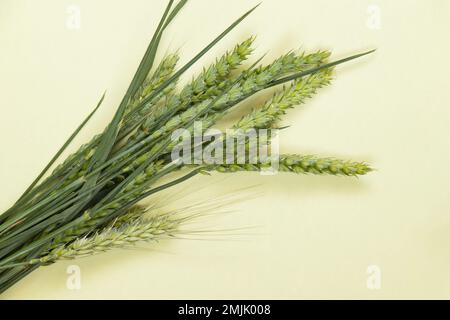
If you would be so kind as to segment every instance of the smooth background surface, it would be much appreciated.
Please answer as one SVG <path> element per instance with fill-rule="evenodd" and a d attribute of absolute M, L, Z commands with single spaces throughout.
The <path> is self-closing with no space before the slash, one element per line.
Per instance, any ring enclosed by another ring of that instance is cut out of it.
<path fill-rule="evenodd" d="M 175 208 L 196 200 L 212 198 L 252 185 L 259 186 L 243 194 L 260 194 L 247 202 L 237 201 L 230 207 L 237 212 L 206 218 L 204 224 L 210 229 L 256 227 L 232 232 L 231 237 L 218 232 L 200 237 L 201 241 L 175 240 L 125 251 L 121 250 L 81 260 L 58 263 L 35 272 L 6 293 L 1 298 L 324 298 L 450 298 L 450 213 L 449 186 L 450 172 L 449 41 L 450 4 L 447 0 L 376 1 L 352 0 L 328 1 L 266 0 L 246 21 L 191 70 L 186 79 L 234 44 L 252 34 L 258 35 L 256 56 L 268 52 L 265 62 L 293 48 L 333 48 L 334 58 L 376 47 L 379 51 L 371 57 L 338 68 L 336 81 L 306 105 L 290 112 L 284 123 L 292 126 L 281 137 L 282 151 L 312 153 L 369 161 L 378 171 L 360 179 L 285 175 L 271 177 L 247 174 L 195 178 L 178 189 L 188 196 L 171 205 Z M 104 90 L 109 90 L 104 105 L 72 149 L 103 128 L 112 115 L 128 85 L 167 1 L 86 1 L 36 1 L 2 0 L 0 6 L 0 84 L 1 92 L 0 147 L 0 209 L 6 209 L 16 199 L 95 104 Z M 161 47 L 162 53 L 180 48 L 184 63 L 237 17 L 258 1 L 219 1 L 193 0 L 169 28 Z M 74 264 L 81 268 L 81 290 L 70 290 L 66 287 L 67 267 Z M 66 27 L 68 5 L 78 5 L 81 11 L 81 29 L 75 30 Z M 372 291 L 367 286 L 367 267 L 377 265 L 381 271 L 381 289 Z M 380 30 L 367 27 L 369 5 L 378 5 L 381 15 Z"/>

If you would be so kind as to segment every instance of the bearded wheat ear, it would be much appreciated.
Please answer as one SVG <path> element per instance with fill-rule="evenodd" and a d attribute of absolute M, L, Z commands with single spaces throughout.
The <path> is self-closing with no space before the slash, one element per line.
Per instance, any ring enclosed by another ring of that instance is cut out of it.
<path fill-rule="evenodd" d="M 180 222 L 174 219 L 162 218 L 155 218 L 153 219 L 147 219 L 143 220 L 139 219 L 124 224 L 119 227 L 110 227 L 92 236 L 78 239 L 66 246 L 57 247 L 50 251 L 49 254 L 37 259 L 30 260 L 28 264 L 36 264 L 38 263 L 45 264 L 59 260 L 73 259 L 101 253 L 116 248 L 125 248 L 134 245 L 139 242 L 157 241 L 167 237 L 173 235 L 177 232 Z"/>
<path fill-rule="evenodd" d="M 228 197 L 223 197 L 211 200 L 207 200 L 174 210 L 157 210 L 156 212 L 149 208 L 144 206 L 134 206 L 126 213 L 115 220 L 109 225 L 103 229 L 92 235 L 78 238 L 74 241 L 54 247 L 41 257 L 22 263 L 24 265 L 28 265 L 41 264 L 46 265 L 61 260 L 69 260 L 102 253 L 114 249 L 122 249 L 130 247 L 138 243 L 151 242 L 155 242 L 187 233 L 181 227 L 186 223 L 191 222 L 198 218 L 208 215 L 210 210 L 218 210 L 229 204 L 233 201 L 237 199 L 243 200 L 243 197 L 238 195 Z"/>

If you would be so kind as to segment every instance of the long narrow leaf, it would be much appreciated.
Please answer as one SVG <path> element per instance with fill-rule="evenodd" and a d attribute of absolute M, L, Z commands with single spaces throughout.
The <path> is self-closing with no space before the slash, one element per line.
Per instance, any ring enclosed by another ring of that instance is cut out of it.
<path fill-rule="evenodd" d="M 0 219 L 0 223 L 2 223 L 8 218 L 16 211 L 15 209 L 23 203 L 30 198 L 30 193 L 36 185 L 47 172 L 65 150 L 79 133 L 100 107 L 104 99 L 106 92 L 105 92 L 99 101 L 94 109 L 77 128 L 63 145 L 57 152 L 46 166 L 31 184 L 16 202 L 13 207 L 12 207 L 2 214 Z"/>
<path fill-rule="evenodd" d="M 372 53 L 376 51 L 376 49 L 350 56 L 330 63 L 324 64 L 314 68 L 285 77 L 271 82 L 269 84 L 266 88 L 267 88 L 281 84 L 287 82 L 303 77 L 307 75 L 313 74 L 321 70 L 333 67 L 344 63 L 361 57 Z"/>
<path fill-rule="evenodd" d="M 105 92 L 99 101 L 94 109 L 77 128 L 63 145 L 57 152 L 46 166 L 31 184 L 22 195 L 19 199 L 17 203 L 35 186 L 50 168 L 78 134 L 100 107 L 104 99 L 106 92 Z"/>

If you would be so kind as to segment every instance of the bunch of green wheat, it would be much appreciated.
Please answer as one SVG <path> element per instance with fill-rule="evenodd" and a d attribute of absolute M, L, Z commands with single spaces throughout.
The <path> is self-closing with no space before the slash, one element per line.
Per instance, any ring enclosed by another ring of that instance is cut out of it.
<path fill-rule="evenodd" d="M 252 54 L 253 36 L 247 39 L 219 58 L 181 89 L 177 89 L 177 80 L 184 73 L 219 41 L 251 13 L 255 7 L 240 17 L 185 65 L 177 68 L 178 53 L 168 54 L 155 66 L 155 54 L 164 31 L 187 1 L 182 0 L 175 4 L 170 0 L 135 75 L 112 120 L 103 132 L 81 147 L 47 175 L 47 173 L 68 145 L 100 106 L 102 98 L 94 110 L 79 127 L 15 204 L 0 216 L 0 293 L 38 267 L 62 259 L 70 259 L 100 252 L 113 248 L 129 246 L 137 242 L 155 240 L 177 234 L 183 224 L 195 215 L 146 214 L 146 209 L 137 204 L 144 198 L 182 182 L 200 173 L 219 172 L 260 171 L 272 165 L 273 158 L 262 159 L 256 154 L 256 161 L 248 162 L 187 163 L 172 159 L 171 155 L 176 145 L 172 135 L 176 130 L 183 128 L 192 132 L 196 123 L 200 123 L 204 133 L 241 102 L 263 90 L 285 84 L 271 99 L 240 119 L 232 128 L 237 130 L 260 129 L 275 130 L 279 119 L 290 108 L 303 103 L 331 80 L 333 67 L 366 54 L 360 54 L 334 62 L 328 62 L 331 53 L 324 51 L 308 53 L 289 52 L 267 65 L 260 65 L 259 60 L 244 69 L 242 65 Z M 371 170 L 367 164 L 306 155 L 281 155 L 278 160 L 278 170 L 284 172 L 354 176 L 365 174 Z M 226 138 L 217 136 L 215 140 L 201 141 L 201 145 L 211 146 Z M 233 146 L 231 153 L 235 153 L 239 146 Z M 243 141 L 243 147 L 248 148 L 248 141 Z M 162 177 L 170 182 L 160 183 Z M 198 145 L 192 144 L 190 148 L 194 149 Z M 230 154 L 217 157 L 223 159 Z"/>

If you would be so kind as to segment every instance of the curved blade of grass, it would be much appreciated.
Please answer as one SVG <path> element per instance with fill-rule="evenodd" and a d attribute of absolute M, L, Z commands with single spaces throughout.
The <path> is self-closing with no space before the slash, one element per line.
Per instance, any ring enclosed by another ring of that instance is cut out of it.
<path fill-rule="evenodd" d="M 131 97 L 135 95 L 137 91 L 144 81 L 147 76 L 153 65 L 158 45 L 162 35 L 163 29 L 171 22 L 166 20 L 170 12 L 170 8 L 172 7 L 174 0 L 170 0 L 161 19 L 145 53 L 137 70 L 132 80 L 125 96 L 123 100 L 127 100 L 127 96 Z"/>
<path fill-rule="evenodd" d="M 36 185 L 49 169 L 56 161 L 69 145 L 100 107 L 104 99 L 106 93 L 105 91 L 94 109 L 77 128 L 63 145 L 57 152 L 46 166 L 31 184 L 11 208 L 1 215 L 1 222 L 4 222 L 6 218 L 8 218 L 13 213 L 15 208 L 22 203 L 27 200 L 29 200 L 29 193 Z"/>
<path fill-rule="evenodd" d="M 29 266 L 23 267 L 18 267 L 18 270 L 10 277 L 6 278 L 4 283 L 0 284 L 0 294 L 4 292 L 20 280 L 36 269 L 41 265 L 38 264 L 36 265 Z"/>
<path fill-rule="evenodd" d="M 181 0 L 175 7 L 172 11 L 167 19 L 166 23 L 164 25 L 163 29 L 165 29 L 171 22 L 176 16 L 178 13 L 184 6 L 187 2 L 189 0 Z"/>
<path fill-rule="evenodd" d="M 325 69 L 333 67 L 344 63 L 361 57 L 372 53 L 376 51 L 376 49 L 374 49 L 369 51 L 354 55 L 329 63 L 325 64 L 319 66 L 306 71 L 297 73 L 271 82 L 269 84 L 266 88 L 267 88 L 281 84 L 287 82 L 306 76 L 317 72 L 323 69 Z"/>

